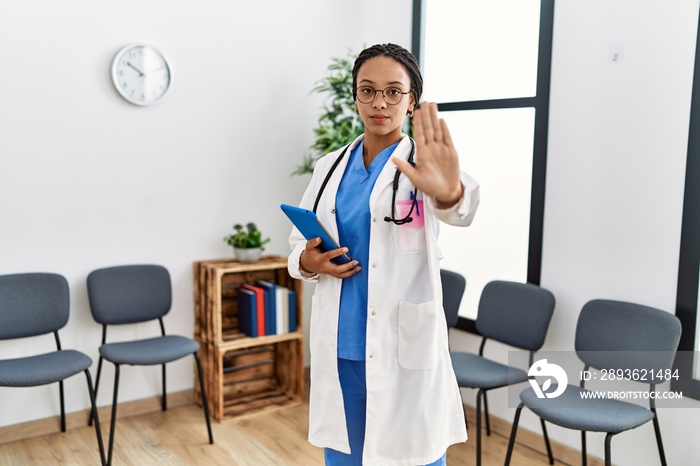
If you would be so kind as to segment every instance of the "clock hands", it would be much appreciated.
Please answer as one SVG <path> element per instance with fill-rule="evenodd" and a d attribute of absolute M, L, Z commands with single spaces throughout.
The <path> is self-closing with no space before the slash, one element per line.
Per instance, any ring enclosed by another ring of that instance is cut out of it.
<path fill-rule="evenodd" d="M 166 66 L 162 66 L 158 68 L 154 69 L 144 72 L 139 69 L 132 64 L 132 63 L 128 61 L 127 60 L 126 65 L 130 67 L 134 70 L 139 74 L 139 77 L 143 77 L 146 75 L 162 70 L 166 69 Z"/>
<path fill-rule="evenodd" d="M 166 66 L 161 66 L 161 67 L 147 71 L 143 74 L 149 74 L 162 70 L 166 69 Z"/>
<path fill-rule="evenodd" d="M 133 65 L 132 66 L 131 62 L 127 61 L 126 64 L 137 72 L 139 73 L 139 77 L 145 76 L 144 75 L 144 73 Z"/>

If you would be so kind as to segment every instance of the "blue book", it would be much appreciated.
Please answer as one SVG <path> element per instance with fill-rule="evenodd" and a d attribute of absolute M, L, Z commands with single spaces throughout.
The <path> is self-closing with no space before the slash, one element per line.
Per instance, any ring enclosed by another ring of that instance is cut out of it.
<path fill-rule="evenodd" d="M 288 295 L 288 332 L 296 332 L 297 326 L 296 293 L 290 289 Z"/>
<path fill-rule="evenodd" d="M 265 335 L 273 335 L 277 334 L 276 315 L 276 284 L 272 282 L 260 280 L 255 283 L 256 285 L 264 289 L 265 303 L 264 301 L 265 313 Z"/>
<path fill-rule="evenodd" d="M 257 295 L 249 290 L 240 288 L 238 292 L 238 308 L 239 330 L 243 333 L 251 337 L 258 337 Z"/>

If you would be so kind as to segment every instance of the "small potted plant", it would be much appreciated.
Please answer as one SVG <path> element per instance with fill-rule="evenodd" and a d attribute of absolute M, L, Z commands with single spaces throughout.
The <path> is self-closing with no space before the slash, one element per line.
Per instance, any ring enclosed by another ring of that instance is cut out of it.
<path fill-rule="evenodd" d="M 261 231 L 257 229 L 256 224 L 251 222 L 246 224 L 245 228 L 240 224 L 233 225 L 234 233 L 224 237 L 224 241 L 228 244 L 233 247 L 234 253 L 234 257 L 238 260 L 245 262 L 253 262 L 259 260 L 265 244 L 269 242 L 270 238 L 263 239 Z"/>

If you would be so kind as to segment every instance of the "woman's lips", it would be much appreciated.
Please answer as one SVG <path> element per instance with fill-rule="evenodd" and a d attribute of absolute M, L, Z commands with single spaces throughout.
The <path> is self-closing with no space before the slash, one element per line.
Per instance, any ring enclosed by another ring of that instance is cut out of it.
<path fill-rule="evenodd" d="M 371 120 L 378 124 L 382 123 L 388 119 L 388 117 L 383 115 L 374 115 L 370 116 Z"/>

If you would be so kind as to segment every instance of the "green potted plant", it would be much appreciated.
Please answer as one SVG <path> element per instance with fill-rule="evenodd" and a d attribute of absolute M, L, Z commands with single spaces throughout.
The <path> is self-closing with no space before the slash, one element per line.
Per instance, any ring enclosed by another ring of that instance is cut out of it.
<path fill-rule="evenodd" d="M 346 57 L 336 57 L 331 59 L 326 77 L 318 81 L 311 93 L 327 93 L 327 98 L 323 106 L 324 113 L 319 117 L 317 126 L 314 130 L 315 140 L 311 147 L 313 152 L 305 156 L 303 162 L 292 174 L 299 175 L 313 172 L 314 165 L 318 159 L 330 152 L 346 145 L 364 132 L 364 126 L 361 119 L 356 115 L 352 90 L 352 70 L 357 54 L 348 49 Z"/>
<path fill-rule="evenodd" d="M 259 260 L 261 255 L 264 250 L 264 245 L 270 241 L 270 238 L 263 239 L 261 231 L 257 229 L 256 223 L 250 222 L 246 224 L 245 228 L 240 224 L 233 225 L 234 233 L 226 236 L 222 239 L 228 244 L 233 247 L 234 253 L 234 257 L 238 260 L 245 262 L 253 262 Z"/>

